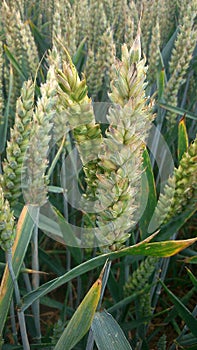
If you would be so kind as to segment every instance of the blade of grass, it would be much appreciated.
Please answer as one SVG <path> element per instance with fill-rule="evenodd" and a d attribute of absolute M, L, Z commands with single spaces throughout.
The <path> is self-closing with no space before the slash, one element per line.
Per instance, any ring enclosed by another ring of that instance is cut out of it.
<path fill-rule="evenodd" d="M 0 154 L 2 154 L 4 150 L 6 142 L 7 133 L 9 114 L 10 106 L 10 102 L 12 93 L 13 85 L 13 69 L 11 65 L 10 67 L 9 84 L 9 88 L 7 102 L 6 108 L 4 116 L 2 116 L 2 120 L 0 124 Z"/>
<path fill-rule="evenodd" d="M 186 306 L 174 295 L 162 281 L 160 281 L 164 289 L 173 303 L 179 314 L 185 322 L 190 330 L 193 334 L 193 335 L 197 337 L 197 320 L 192 314 Z"/>
<path fill-rule="evenodd" d="M 37 211 L 35 207 L 24 206 L 24 207 L 19 218 L 17 228 L 15 241 L 12 252 L 12 257 L 13 255 L 12 261 L 14 273 L 17 278 L 21 268 L 24 258 L 26 252 L 30 241 L 32 232 L 34 227 L 34 220 L 32 219 L 36 217 Z M 0 339 L 2 336 L 4 327 L 12 296 L 13 292 L 13 284 L 9 272 L 7 264 L 6 266 L 0 288 Z"/>
<path fill-rule="evenodd" d="M 165 103 L 159 103 L 159 106 L 167 110 L 175 113 L 179 115 L 186 115 L 184 116 L 190 119 L 197 120 L 197 116 L 190 112 L 184 109 L 169 105 Z"/>
<path fill-rule="evenodd" d="M 92 286 L 86 295 L 74 314 L 68 324 L 62 335 L 55 346 L 54 350 L 69 350 L 73 348 L 83 337 L 88 331 L 91 325 L 100 297 L 101 293 L 102 282 L 103 270 L 101 274 L 97 280 Z"/>
<path fill-rule="evenodd" d="M 12 259 L 12 252 L 10 248 L 6 253 L 6 258 L 10 275 L 12 280 L 14 292 L 15 292 L 15 296 L 18 306 L 20 306 L 21 301 L 20 292 L 17 279 L 14 272 L 13 268 Z M 20 312 L 18 309 L 17 312 L 20 330 L 22 341 L 23 346 L 24 350 L 30 350 L 29 340 L 28 339 L 26 327 L 25 317 L 24 312 Z"/>
<path fill-rule="evenodd" d="M 193 274 L 187 267 L 186 269 L 188 273 L 192 283 L 197 290 L 197 279 Z"/>
<path fill-rule="evenodd" d="M 81 264 L 72 269 L 62 276 L 52 280 L 40 286 L 38 289 L 27 294 L 23 298 L 23 303 L 21 309 L 23 311 L 29 307 L 35 300 L 47 294 L 58 287 L 66 283 L 72 279 L 81 275 L 105 263 L 106 259 L 109 258 L 113 260 L 127 255 L 142 255 L 149 256 L 147 255 L 162 257 L 171 256 L 176 253 L 197 241 L 197 238 L 187 240 L 160 242 L 148 243 L 148 241 L 152 239 L 154 235 L 152 235 L 145 240 L 133 246 L 125 248 L 119 251 L 107 253 L 96 257 Z"/>
<path fill-rule="evenodd" d="M 18 73 L 23 79 L 23 80 L 27 80 L 27 76 L 24 73 L 22 69 L 18 63 L 15 58 L 10 51 L 6 45 L 4 43 L 4 49 L 7 56 L 9 60 L 12 65 L 16 70 Z"/>
<path fill-rule="evenodd" d="M 184 116 L 180 121 L 178 127 L 178 157 L 179 163 L 184 153 L 187 151 L 188 147 L 188 136 L 186 127 L 185 118 Z"/>
<path fill-rule="evenodd" d="M 149 155 L 147 150 L 146 147 L 143 153 L 143 167 L 144 171 L 142 174 L 142 193 L 148 193 L 148 199 L 146 205 L 146 207 L 140 219 L 139 224 L 142 239 L 144 239 L 148 236 L 147 231 L 149 224 L 154 212 L 157 202 L 156 188 L 154 178 L 154 176 Z M 146 196 L 142 196 L 142 198 L 146 198 Z"/>
<path fill-rule="evenodd" d="M 105 311 L 101 312 L 96 312 L 96 313 L 93 320 L 91 328 L 93 332 L 94 338 L 97 346 L 99 350 L 132 350 L 132 349 L 122 330 L 117 322 L 112 316 L 112 315 L 108 313 Z"/>

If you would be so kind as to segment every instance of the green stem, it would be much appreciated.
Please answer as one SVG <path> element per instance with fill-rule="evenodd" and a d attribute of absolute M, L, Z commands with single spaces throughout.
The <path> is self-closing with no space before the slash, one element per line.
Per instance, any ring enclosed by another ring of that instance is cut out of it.
<path fill-rule="evenodd" d="M 39 286 L 39 274 L 35 271 L 39 271 L 39 267 L 38 250 L 38 229 L 37 220 L 33 231 L 32 240 L 32 269 L 34 272 L 32 278 L 32 285 L 33 289 L 37 289 Z M 40 318 L 40 306 L 39 299 L 32 304 L 34 311 L 34 318 L 36 333 L 36 338 L 39 343 L 41 338 Z M 39 215 L 39 210 L 38 212 L 38 217 Z"/>
<path fill-rule="evenodd" d="M 13 299 L 11 300 L 10 309 L 10 316 L 12 331 L 12 333 L 15 345 L 19 344 L 18 343 L 17 331 L 16 327 L 15 312 Z"/>
<path fill-rule="evenodd" d="M 20 293 L 17 280 L 13 269 L 12 262 L 12 253 L 10 248 L 6 253 L 6 258 L 8 265 L 9 271 L 13 282 L 16 300 L 18 307 L 18 311 L 17 311 L 20 329 L 23 346 L 23 349 L 26 350 L 30 350 L 30 347 L 27 335 L 26 325 L 24 312 L 22 311 L 20 311 L 20 306 L 21 302 Z"/>
<path fill-rule="evenodd" d="M 51 165 L 48 171 L 47 176 L 50 177 L 55 167 L 62 152 L 66 138 L 66 136 L 64 136 L 62 140 L 62 142 L 54 159 L 53 160 Z"/>

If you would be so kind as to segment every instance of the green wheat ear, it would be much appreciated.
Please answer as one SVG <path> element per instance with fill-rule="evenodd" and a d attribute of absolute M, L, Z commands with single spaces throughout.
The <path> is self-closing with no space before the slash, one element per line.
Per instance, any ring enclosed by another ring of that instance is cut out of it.
<path fill-rule="evenodd" d="M 156 25 L 153 29 L 152 34 L 150 46 L 150 50 L 149 65 L 147 75 L 148 80 L 149 84 L 151 84 L 155 82 L 157 78 L 157 73 L 159 66 L 161 58 L 160 57 L 160 30 L 159 23 L 157 20 Z"/>
<path fill-rule="evenodd" d="M 169 81 L 167 83 L 166 88 L 164 92 L 164 98 L 169 105 L 177 106 L 178 93 L 181 86 L 185 83 L 186 79 L 186 75 L 190 62 L 192 58 L 192 54 L 195 48 L 196 44 L 196 40 L 197 32 L 196 27 L 194 24 L 197 8 L 197 2 L 195 1 L 185 7 L 183 6 L 184 10 L 179 29 L 176 41 L 174 46 L 169 64 L 169 70 L 171 74 Z M 176 114 L 169 112 L 168 111 L 167 116 L 169 128 L 176 123 Z"/>
<path fill-rule="evenodd" d="M 52 119 L 54 117 L 57 98 L 57 84 L 53 66 L 51 66 L 47 74 L 46 83 L 41 85 L 41 96 L 38 100 L 36 108 L 33 116 L 32 129 L 28 144 L 28 149 L 25 156 L 24 167 L 24 172 L 22 182 L 23 190 L 23 194 L 26 202 L 34 205 L 41 206 L 45 204 L 47 200 L 48 188 L 47 190 L 48 178 L 45 173 L 48 165 L 48 161 L 49 143 L 51 139 Z"/>
<path fill-rule="evenodd" d="M 15 235 L 14 224 L 14 218 L 13 213 L 10 209 L 9 202 L 4 197 L 3 190 L 1 186 L 0 187 L 0 247 L 5 251 L 9 250 L 12 246 L 14 242 Z"/>
<path fill-rule="evenodd" d="M 170 221 L 174 217 L 183 211 L 190 205 L 193 209 L 196 206 L 197 188 L 196 176 L 197 172 L 197 137 L 191 144 L 188 149 L 188 151 L 183 154 L 179 167 L 174 169 L 174 175 L 169 179 L 167 184 L 164 189 L 164 193 L 160 196 L 158 204 L 156 210 L 156 217 L 159 223 L 164 224 Z"/>
<path fill-rule="evenodd" d="M 24 158 L 25 153 L 27 149 L 32 125 L 33 110 L 34 104 L 34 85 L 31 80 L 29 80 L 23 84 L 21 91 L 21 96 L 17 101 L 16 108 L 16 112 L 15 123 L 13 129 L 11 129 L 11 136 L 10 140 L 7 144 L 6 153 L 6 158 L 3 163 L 3 175 L 0 175 L 0 183 L 3 188 L 4 194 L 6 198 L 8 198 L 12 206 L 16 203 L 21 194 L 21 181 L 22 169 Z"/>
<path fill-rule="evenodd" d="M 124 287 L 124 292 L 125 296 L 129 296 L 136 292 L 141 291 L 149 286 L 150 286 L 150 278 L 154 272 L 156 268 L 156 264 L 159 258 L 155 257 L 147 257 L 146 259 L 141 262 L 139 266 L 133 273 L 129 278 Z M 140 313 L 141 317 L 151 315 L 151 304 L 150 295 L 149 291 L 147 291 L 141 296 L 139 296 Z"/>
<path fill-rule="evenodd" d="M 96 194 L 97 196 L 97 202 L 95 206 L 98 212 L 97 218 L 98 234 L 98 239 L 105 241 L 108 245 L 112 244 L 111 248 L 115 249 L 122 245 L 129 236 L 128 232 L 134 224 L 136 220 L 135 213 L 138 206 L 138 195 L 140 192 L 140 182 L 142 170 L 142 154 L 145 141 L 151 126 L 151 121 L 154 117 L 151 105 L 147 105 L 147 99 L 145 93 L 146 81 L 146 73 L 145 60 L 141 58 L 140 29 L 139 27 L 137 35 L 130 50 L 124 44 L 122 47 L 122 57 L 121 61 L 117 60 L 114 67 L 114 77 L 111 83 L 111 92 L 109 96 L 113 104 L 107 116 L 110 125 L 106 133 L 106 137 L 103 141 L 103 147 L 99 154 L 100 162 L 97 174 L 98 182 Z"/>

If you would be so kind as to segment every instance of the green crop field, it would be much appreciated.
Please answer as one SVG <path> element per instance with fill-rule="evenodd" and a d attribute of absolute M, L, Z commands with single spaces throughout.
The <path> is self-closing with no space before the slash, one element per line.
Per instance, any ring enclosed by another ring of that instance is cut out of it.
<path fill-rule="evenodd" d="M 2 0 L 0 6 L 0 277 L 0 349 L 49 350 L 197 350 L 197 252 L 196 247 L 197 235 L 197 137 L 197 0 L 100 0 Z"/>

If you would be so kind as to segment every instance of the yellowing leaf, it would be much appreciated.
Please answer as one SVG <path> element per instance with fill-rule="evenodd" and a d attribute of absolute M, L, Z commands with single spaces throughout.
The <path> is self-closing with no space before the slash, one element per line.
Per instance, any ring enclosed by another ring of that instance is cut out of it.
<path fill-rule="evenodd" d="M 68 324 L 58 342 L 56 345 L 54 350 L 69 350 L 73 348 L 83 337 L 88 331 L 91 325 L 100 297 L 101 292 L 102 280 L 103 271 L 97 280 L 92 286 L 86 295 L 74 314 Z"/>

